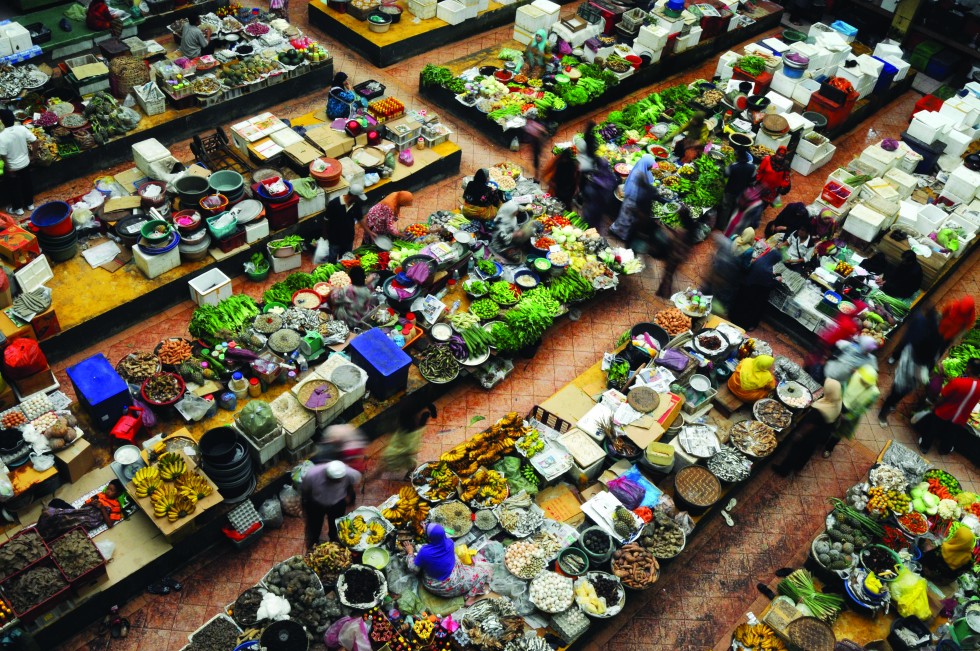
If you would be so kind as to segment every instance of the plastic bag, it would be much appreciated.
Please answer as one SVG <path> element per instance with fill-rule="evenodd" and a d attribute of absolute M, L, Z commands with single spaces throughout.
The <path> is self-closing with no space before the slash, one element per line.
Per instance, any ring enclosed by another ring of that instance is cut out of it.
<path fill-rule="evenodd" d="M 261 505 L 258 511 L 263 523 L 267 526 L 273 529 L 277 529 L 281 527 L 283 523 L 283 515 L 282 506 L 279 500 L 271 498 L 264 501 Z"/>
<path fill-rule="evenodd" d="M 208 412 L 213 404 L 212 402 L 197 396 L 192 393 L 185 393 L 184 398 L 176 404 L 178 411 L 187 419 L 195 422 L 201 420 Z"/>
<path fill-rule="evenodd" d="M 329 241 L 325 238 L 317 238 L 316 243 L 313 261 L 314 265 L 326 264 L 329 253 Z"/>
<path fill-rule="evenodd" d="M 397 605 L 400 612 L 404 614 L 417 615 L 421 613 L 425 609 L 425 605 L 421 601 L 415 592 L 407 592 L 401 594 L 397 601 Z"/>
<path fill-rule="evenodd" d="M 292 486 L 287 484 L 281 490 L 279 494 L 279 499 L 283 512 L 287 515 L 294 517 L 302 517 L 302 506 L 299 492 Z"/>
<path fill-rule="evenodd" d="M 674 518 L 675 523 L 679 525 L 684 532 L 687 537 L 693 532 L 695 525 L 691 517 L 687 511 L 683 511 L 676 514 Z"/>
<path fill-rule="evenodd" d="M 642 486 L 626 477 L 619 477 L 608 482 L 607 486 L 609 490 L 627 509 L 632 510 L 638 508 L 641 504 L 645 495 L 645 491 Z"/>
<path fill-rule="evenodd" d="M 343 648 L 349 651 L 372 651 L 366 625 L 363 619 L 356 618 L 349 621 L 341 628 L 338 636 L 338 640 Z"/>
<path fill-rule="evenodd" d="M 256 617 L 259 620 L 267 619 L 272 620 L 280 620 L 287 619 L 291 610 L 291 605 L 286 599 L 267 591 L 263 596 Z"/>
<path fill-rule="evenodd" d="M 12 483 L 9 477 L 8 467 L 0 461 L 0 498 L 9 498 L 14 495 L 14 491 Z"/>
<path fill-rule="evenodd" d="M 891 596 L 896 605 L 898 613 L 902 616 L 907 617 L 913 616 L 927 622 L 933 617 L 929 604 L 926 580 L 902 565 L 898 572 L 898 576 L 890 585 Z"/>
<path fill-rule="evenodd" d="M 106 560 L 107 561 L 111 560 L 115 549 L 115 543 L 110 540 L 103 540 L 95 543 L 99 551 Z"/>
<path fill-rule="evenodd" d="M 301 485 L 303 478 L 308 470 L 314 466 L 313 462 L 307 459 L 300 463 L 299 465 L 295 466 L 291 472 L 292 483 L 297 487 Z"/>
<path fill-rule="evenodd" d="M 663 492 L 642 475 L 634 464 L 622 477 L 639 485 L 644 491 L 644 495 L 639 505 L 648 507 L 652 509 L 658 505 Z"/>
<path fill-rule="evenodd" d="M 38 472 L 44 472 L 51 468 L 54 464 L 54 456 L 51 454 L 33 454 L 30 456 L 34 470 Z"/>
<path fill-rule="evenodd" d="M 4 376 L 13 379 L 25 378 L 43 371 L 48 367 L 47 361 L 36 340 L 23 337 L 12 340 L 3 351 L 3 358 L 5 370 Z"/>
<path fill-rule="evenodd" d="M 522 461 L 516 457 L 509 456 L 502 459 L 494 465 L 494 470 L 502 474 L 506 479 L 512 495 L 516 495 L 522 491 L 526 492 L 529 496 L 534 497 L 538 492 L 538 488 L 537 484 L 527 479 L 521 472 Z"/>
<path fill-rule="evenodd" d="M 268 403 L 260 400 L 250 400 L 236 417 L 236 421 L 244 433 L 254 439 L 260 439 L 270 433 L 279 425 Z"/>

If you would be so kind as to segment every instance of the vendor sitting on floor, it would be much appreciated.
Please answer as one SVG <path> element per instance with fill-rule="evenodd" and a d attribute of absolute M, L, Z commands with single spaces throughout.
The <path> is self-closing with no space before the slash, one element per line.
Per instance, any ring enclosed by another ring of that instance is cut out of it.
<path fill-rule="evenodd" d="M 416 553 L 410 542 L 406 541 L 403 546 L 408 556 L 408 567 L 414 571 L 421 570 L 421 586 L 436 596 L 447 598 L 464 596 L 473 597 L 485 594 L 489 588 L 489 581 L 494 568 L 478 557 L 473 559 L 473 565 L 465 565 L 459 561 L 456 555 L 454 543 L 440 524 L 430 523 L 426 528 L 428 543 L 422 545 Z"/>
<path fill-rule="evenodd" d="M 977 542 L 976 537 L 970 528 L 965 525 L 960 525 L 953 534 L 940 545 L 924 552 L 922 557 L 923 575 L 928 577 L 952 580 L 972 566 L 973 562 L 972 551 Z"/>
<path fill-rule="evenodd" d="M 501 194 L 495 185 L 490 183 L 488 171 L 482 168 L 477 170 L 472 179 L 464 185 L 462 213 L 466 218 L 487 222 L 492 221 L 497 213 L 502 200 Z"/>
<path fill-rule="evenodd" d="M 86 27 L 93 31 L 101 31 L 110 30 L 115 37 L 121 34 L 123 26 L 121 20 L 113 10 L 109 8 L 105 0 L 92 0 L 86 11 Z"/>
<path fill-rule="evenodd" d="M 765 398 L 776 385 L 775 378 L 770 370 L 774 362 L 773 357 L 766 355 L 755 357 L 746 358 L 739 362 L 734 372 L 730 377 L 727 384 L 731 393 L 744 402 L 753 402 Z"/>

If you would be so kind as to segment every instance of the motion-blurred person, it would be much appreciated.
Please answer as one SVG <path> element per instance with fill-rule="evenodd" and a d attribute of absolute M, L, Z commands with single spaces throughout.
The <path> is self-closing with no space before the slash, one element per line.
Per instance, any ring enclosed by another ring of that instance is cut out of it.
<path fill-rule="evenodd" d="M 793 202 L 784 207 L 776 218 L 766 224 L 764 232 L 766 239 L 777 233 L 785 233 L 787 236 L 795 232 L 802 226 L 808 225 L 810 221 L 810 215 L 805 204 L 801 202 Z"/>
<path fill-rule="evenodd" d="M 960 337 L 972 328 L 977 319 L 974 296 L 967 295 L 960 298 L 949 301 L 940 307 L 940 313 L 939 332 L 943 339 L 945 348 L 954 345 Z"/>
<path fill-rule="evenodd" d="M 829 458 L 837 444 L 843 439 L 852 439 L 862 416 L 874 405 L 880 395 L 877 385 L 878 375 L 877 371 L 871 366 L 862 366 L 853 373 L 845 385 L 842 400 L 843 407 L 838 424 L 833 434 L 827 441 L 823 454 L 823 458 Z"/>
<path fill-rule="evenodd" d="M 579 184 L 579 165 L 571 148 L 565 148 L 551 160 L 543 173 L 542 181 L 547 192 L 560 201 L 569 210 L 573 209 L 573 204 Z"/>
<path fill-rule="evenodd" d="M 669 229 L 671 243 L 667 253 L 662 279 L 657 291 L 657 295 L 662 298 L 668 298 L 672 295 L 673 279 L 678 268 L 687 258 L 697 240 L 697 226 L 687 205 L 681 205 L 678 214 L 680 221 L 680 229 Z"/>
<path fill-rule="evenodd" d="M 896 364 L 891 391 L 883 402 L 878 415 L 878 423 L 883 429 L 888 427 L 887 418 L 906 395 L 927 384 L 929 372 L 936 363 L 943 349 L 943 343 L 938 329 L 939 319 L 938 313 L 932 306 L 924 306 L 909 318 L 902 340 L 892 354 Z"/>
<path fill-rule="evenodd" d="M 608 160 L 598 154 L 596 126 L 591 120 L 587 125 L 583 137 L 579 138 L 577 144 L 580 172 L 580 192 L 583 204 L 583 217 L 589 225 L 602 231 L 602 225 L 605 218 L 612 214 L 614 193 L 618 183 L 617 177 Z"/>
<path fill-rule="evenodd" d="M 747 148 L 737 148 L 736 153 L 736 160 L 725 169 L 726 183 L 723 195 L 723 201 L 721 210 L 718 214 L 715 226 L 718 230 L 725 231 L 732 217 L 738 199 L 747 188 L 753 185 L 757 168 Z"/>
<path fill-rule="evenodd" d="M 793 432 L 791 445 L 786 445 L 787 453 L 783 461 L 773 468 L 777 473 L 784 476 L 801 471 L 806 465 L 820 444 L 826 442 L 831 436 L 838 423 L 842 409 L 842 384 L 835 379 L 827 378 L 824 382 L 824 395 L 813 403 Z"/>
<path fill-rule="evenodd" d="M 754 185 L 745 189 L 737 198 L 735 209 L 724 231 L 725 237 L 731 237 L 749 227 L 754 229 L 758 227 L 765 207 L 762 197 L 762 189 L 758 186 Z"/>
<path fill-rule="evenodd" d="M 757 327 L 767 309 L 770 292 L 776 287 L 778 281 L 773 270 L 774 265 L 781 261 L 781 253 L 777 250 L 771 250 L 753 261 L 741 282 L 735 299 L 729 309 L 730 320 L 746 330 L 750 331 Z"/>
<path fill-rule="evenodd" d="M 540 167 L 541 158 L 545 145 L 551 137 L 551 135 L 547 128 L 539 121 L 532 119 L 528 119 L 524 127 L 524 134 L 531 148 L 535 176 L 535 180 L 540 179 L 541 170 Z"/>
<path fill-rule="evenodd" d="M 609 231 L 618 238 L 626 242 L 630 241 L 634 228 L 634 224 L 652 215 L 652 206 L 657 196 L 651 171 L 656 164 L 656 159 L 651 154 L 644 154 L 632 169 L 624 184 L 624 199 L 618 215 Z"/>
<path fill-rule="evenodd" d="M 775 205 L 779 197 L 788 193 L 791 188 L 791 177 L 790 164 L 786 158 L 787 148 L 781 145 L 774 154 L 764 157 L 760 163 L 756 177 L 762 188 L 762 199 L 766 205 Z"/>
<path fill-rule="evenodd" d="M 933 441 L 937 441 L 937 451 L 944 455 L 952 452 L 957 442 L 971 435 L 966 427 L 973 410 L 980 401 L 980 359 L 971 359 L 967 364 L 964 375 L 950 381 L 944 386 L 932 411 L 920 420 L 913 426 L 918 435 L 918 447 L 925 454 L 931 449 Z"/>
<path fill-rule="evenodd" d="M 709 132 L 705 114 L 700 111 L 696 111 L 685 128 L 683 136 L 676 144 L 674 148 L 674 155 L 684 164 L 691 162 L 704 152 L 704 148 L 708 141 Z"/>
<path fill-rule="evenodd" d="M 365 469 L 365 454 L 367 439 L 359 429 L 349 424 L 339 424 L 326 427 L 316 446 L 314 454 L 311 458 L 314 464 L 322 464 L 334 460 L 342 461 L 359 472 L 364 473 Z"/>
<path fill-rule="evenodd" d="M 377 463 L 364 482 L 372 481 L 385 472 L 407 480 L 412 472 L 419 464 L 417 458 L 418 453 L 426 427 L 429 421 L 437 417 L 436 407 L 431 403 L 418 411 L 406 408 L 402 409 L 399 414 L 398 427 L 384 446 L 377 458 Z"/>
<path fill-rule="evenodd" d="M 856 369 L 866 365 L 877 369 L 878 363 L 873 353 L 878 347 L 878 343 L 872 336 L 860 335 L 854 340 L 840 340 L 834 345 L 833 356 L 824 363 L 823 373 L 825 377 L 834 379 L 842 384 L 846 383 Z"/>

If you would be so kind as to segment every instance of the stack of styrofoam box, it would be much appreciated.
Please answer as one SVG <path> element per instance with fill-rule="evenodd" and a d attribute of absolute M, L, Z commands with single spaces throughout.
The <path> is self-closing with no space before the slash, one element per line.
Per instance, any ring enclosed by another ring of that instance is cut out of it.
<path fill-rule="evenodd" d="M 948 197 L 952 195 L 960 199 L 960 202 L 968 204 L 977 196 L 977 188 L 980 187 L 980 172 L 973 171 L 961 164 L 949 176 L 940 195 Z"/>
<path fill-rule="evenodd" d="M 345 390 L 340 389 L 340 399 L 337 404 L 327 410 L 316 413 L 317 426 L 321 427 L 329 423 L 364 396 L 366 392 L 367 374 L 364 370 L 351 363 L 342 353 L 332 352 L 326 360 L 316 368 L 312 376 L 332 381 L 331 379 L 337 368 L 349 366 L 357 371 L 360 379 L 356 385 Z"/>
<path fill-rule="evenodd" d="M 530 42 L 532 37 L 537 30 L 542 29 L 547 29 L 551 26 L 547 24 L 548 16 L 540 9 L 533 5 L 525 5 L 518 8 L 515 16 L 514 39 L 526 45 Z"/>
<path fill-rule="evenodd" d="M 927 236 L 935 231 L 946 221 L 947 213 L 934 204 L 921 205 L 917 213 L 915 229 L 921 234 Z"/>
<path fill-rule="evenodd" d="M 771 149 L 774 151 L 781 147 L 788 147 L 792 136 L 788 133 L 777 137 L 773 137 L 761 128 L 756 135 L 754 141 L 755 144 L 761 146 Z"/>
<path fill-rule="evenodd" d="M 674 17 L 668 16 L 660 9 L 651 12 L 651 14 L 656 20 L 657 24 L 668 32 L 668 35 L 680 32 L 685 24 L 683 17 Z"/>
<path fill-rule="evenodd" d="M 820 134 L 805 134 L 800 137 L 795 154 L 791 163 L 791 168 L 800 175 L 807 176 L 829 162 L 835 153 L 836 149 L 830 140 Z M 814 142 L 807 137 L 813 138 Z"/>
<path fill-rule="evenodd" d="M 899 146 L 898 151 L 900 155 L 895 167 L 909 174 L 912 174 L 923 158 L 919 153 L 915 151 L 903 141 L 899 141 Z"/>
<path fill-rule="evenodd" d="M 788 52 L 795 53 L 808 58 L 809 62 L 807 70 L 813 74 L 818 74 L 828 67 L 831 63 L 832 55 L 830 51 L 816 45 L 803 42 L 791 44 Z"/>
<path fill-rule="evenodd" d="M 727 51 L 719 57 L 716 67 L 715 76 L 720 78 L 725 81 L 731 79 L 734 73 L 733 68 L 734 63 L 740 58 L 739 54 L 733 51 Z M 641 27 L 642 34 L 644 27 Z"/>
<path fill-rule="evenodd" d="M 463 16 L 464 20 L 475 19 L 477 16 L 479 9 L 479 0 L 456 0 L 464 6 L 464 11 Z"/>
<path fill-rule="evenodd" d="M 798 83 L 802 80 L 798 78 L 791 78 L 786 76 L 782 70 L 778 70 L 774 73 L 770 87 L 773 91 L 784 97 L 791 99 Z"/>
<path fill-rule="evenodd" d="M 793 133 L 800 132 L 801 134 L 805 134 L 813 130 L 816 124 L 805 118 L 799 113 L 795 112 L 791 112 L 784 115 L 789 125 L 789 133 Z"/>
<path fill-rule="evenodd" d="M 866 81 L 864 87 L 858 89 L 860 99 L 865 97 L 873 91 L 884 69 L 884 61 L 867 54 L 862 54 L 857 57 L 858 64 L 865 76 Z"/>
<path fill-rule="evenodd" d="M 862 66 L 856 57 L 849 57 L 844 63 L 838 66 L 834 75 L 850 82 L 860 98 L 867 96 L 872 90 L 877 79 L 877 76 L 872 76 L 871 72 Z"/>
<path fill-rule="evenodd" d="M 840 34 L 823 25 L 823 27 L 830 31 L 813 30 L 821 23 L 815 23 L 811 28 L 810 35 L 814 36 L 816 45 L 830 52 L 830 57 L 827 63 L 827 67 L 838 66 L 844 63 L 852 51 L 851 46 L 843 40 Z"/>
<path fill-rule="evenodd" d="M 638 45 L 646 49 L 653 51 L 658 51 L 663 49 L 666 45 L 668 39 L 669 33 L 667 29 L 660 25 L 644 25 L 640 27 L 637 37 L 634 40 L 634 47 Z"/>
<path fill-rule="evenodd" d="M 875 178 L 862 185 L 859 194 L 859 200 L 866 205 L 889 218 L 889 221 L 884 224 L 883 228 L 888 228 L 892 225 L 899 212 L 901 197 L 897 190 L 889 183 L 881 178 Z"/>
<path fill-rule="evenodd" d="M 847 216 L 843 226 L 844 231 L 865 242 L 872 242 L 886 226 L 890 222 L 894 220 L 862 203 L 857 203 L 851 209 Z"/>
<path fill-rule="evenodd" d="M 443 0 L 438 3 L 436 17 L 452 25 L 457 25 L 461 23 L 465 20 L 466 8 L 462 3 L 456 0 Z"/>
<path fill-rule="evenodd" d="M 780 39 L 772 37 L 761 40 L 761 44 L 768 48 L 777 55 L 782 56 L 790 49 L 790 45 Z"/>
<path fill-rule="evenodd" d="M 592 24 L 592 23 L 577 31 L 573 31 L 559 22 L 552 27 L 552 31 L 560 38 L 568 43 L 573 47 L 582 47 L 587 40 L 596 36 L 602 33 L 603 28 L 601 23 Z"/>
<path fill-rule="evenodd" d="M 544 14 L 546 23 L 543 29 L 550 30 L 553 25 L 559 23 L 560 19 L 560 12 L 561 6 L 549 0 L 533 0 L 532 5 L 540 10 Z"/>
<path fill-rule="evenodd" d="M 678 37 L 676 48 L 675 47 L 676 52 L 682 52 L 692 48 L 697 45 L 700 41 L 702 33 L 702 28 L 699 26 L 692 26 L 688 32 Z"/>
<path fill-rule="evenodd" d="M 894 66 L 897 70 L 894 81 L 901 81 L 906 77 L 911 65 L 902 58 L 904 54 L 903 50 L 897 43 L 886 41 L 877 44 L 872 55 L 881 59 Z"/>
<path fill-rule="evenodd" d="M 926 144 L 932 145 L 949 127 L 949 123 L 947 119 L 941 116 L 939 112 L 927 111 L 918 111 L 914 116 L 907 130 L 909 135 Z"/>
<path fill-rule="evenodd" d="M 890 151 L 883 149 L 880 142 L 867 147 L 863 150 L 858 159 L 861 164 L 871 170 L 874 176 L 880 177 L 895 166 L 899 157 L 898 150 Z"/>
<path fill-rule="evenodd" d="M 900 225 L 918 233 L 917 227 L 918 213 L 923 204 L 908 199 L 900 201 L 900 207 L 899 214 L 894 225 Z"/>
<path fill-rule="evenodd" d="M 893 186 L 898 193 L 901 200 L 908 199 L 917 187 L 917 182 L 915 178 L 897 166 L 889 171 L 883 176 L 884 180 Z M 896 162 L 901 163 L 901 158 Z"/>

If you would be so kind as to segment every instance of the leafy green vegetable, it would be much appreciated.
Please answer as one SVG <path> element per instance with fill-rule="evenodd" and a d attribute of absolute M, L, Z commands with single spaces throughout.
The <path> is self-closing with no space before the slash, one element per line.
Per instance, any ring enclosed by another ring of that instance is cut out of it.
<path fill-rule="evenodd" d="M 737 59 L 734 65 L 741 70 L 754 77 L 755 77 L 765 71 L 766 65 L 766 61 L 762 57 L 751 55 L 749 56 L 744 56 Z"/>
<path fill-rule="evenodd" d="M 188 328 L 189 332 L 195 337 L 211 343 L 219 333 L 226 332 L 232 335 L 255 318 L 259 313 L 258 306 L 252 298 L 246 295 L 234 295 L 221 301 L 216 305 L 204 305 L 195 309 Z"/>
<path fill-rule="evenodd" d="M 423 86 L 433 86 L 444 85 L 450 81 L 453 77 L 452 73 L 448 68 L 431 64 L 426 64 L 421 73 L 421 81 Z"/>

